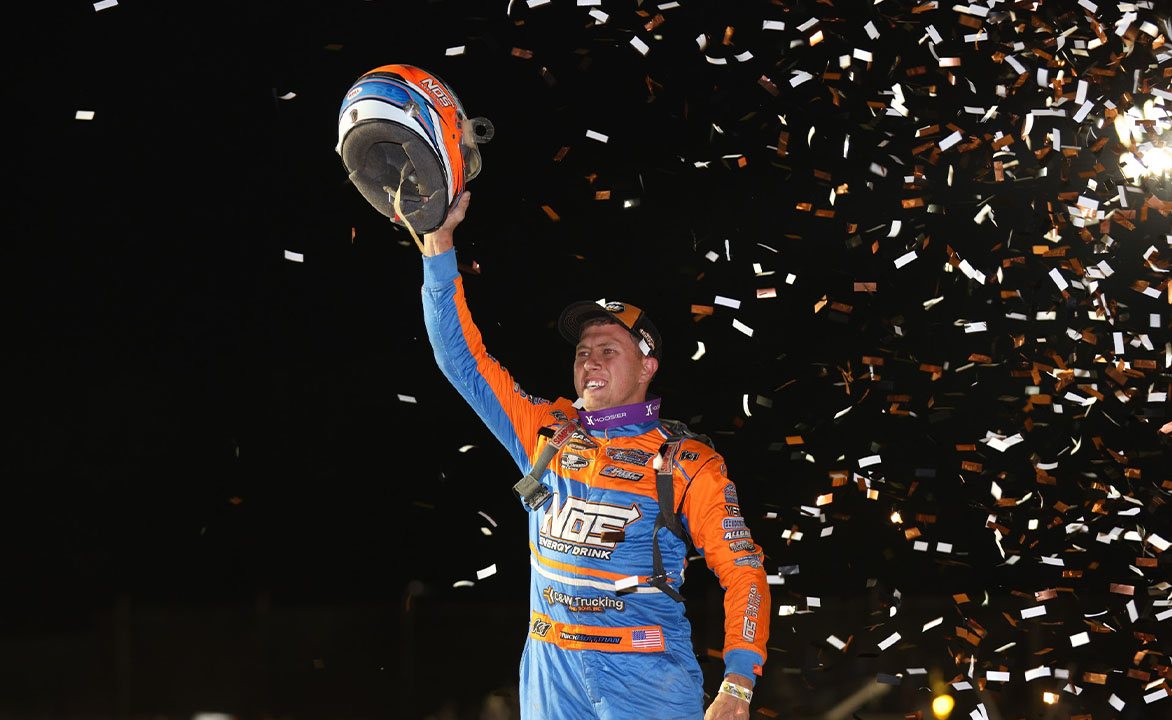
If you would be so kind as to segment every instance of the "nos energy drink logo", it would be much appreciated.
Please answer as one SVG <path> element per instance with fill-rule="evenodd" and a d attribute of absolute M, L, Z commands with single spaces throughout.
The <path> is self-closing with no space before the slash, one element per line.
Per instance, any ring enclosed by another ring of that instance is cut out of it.
<path fill-rule="evenodd" d="M 642 516 L 636 504 L 621 506 L 587 501 L 573 496 L 567 497 L 563 502 L 559 494 L 555 492 L 553 501 L 544 510 L 539 542 L 542 547 L 566 554 L 610 560 L 612 550 L 617 543 L 603 539 L 603 533 L 619 533 Z"/>

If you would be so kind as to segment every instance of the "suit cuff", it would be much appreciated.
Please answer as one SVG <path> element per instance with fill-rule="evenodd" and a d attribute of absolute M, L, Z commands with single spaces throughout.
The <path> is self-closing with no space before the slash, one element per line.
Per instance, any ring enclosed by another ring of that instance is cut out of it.
<path fill-rule="evenodd" d="M 725 674 L 734 673 L 747 677 L 755 684 L 756 676 L 755 669 L 763 665 L 763 658 L 759 653 L 744 649 L 734 649 L 725 653 L 724 657 L 725 663 Z"/>
<path fill-rule="evenodd" d="M 433 290 L 440 289 L 449 285 L 459 276 L 455 247 L 449 250 L 434 256 L 422 256 L 424 273 L 423 288 Z"/>

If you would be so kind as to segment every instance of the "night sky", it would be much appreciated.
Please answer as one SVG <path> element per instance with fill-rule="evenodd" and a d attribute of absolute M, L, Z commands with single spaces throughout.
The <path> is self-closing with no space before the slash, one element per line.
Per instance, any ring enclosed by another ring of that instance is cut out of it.
<path fill-rule="evenodd" d="M 754 701 L 754 717 L 816 717 L 861 688 L 880 695 L 858 715 L 925 713 L 934 694 L 951 693 L 959 719 L 1162 717 L 1171 708 L 1168 437 L 1172 352 L 1172 189 L 1159 172 L 1172 92 L 1172 26 L 1160 3 L 666 2 L 304 1 L 300 2 L 58 3 L 41 20 L 9 28 L 32 50 L 8 69 L 21 132 L 10 134 L 4 277 L 9 296 L 1 549 L 0 714 L 15 717 L 181 717 L 212 710 L 248 717 L 425 717 L 478 717 L 484 694 L 514 686 L 527 615 L 525 521 L 510 492 L 518 471 L 435 367 L 420 316 L 420 255 L 408 235 L 364 203 L 333 150 L 340 100 L 358 75 L 385 63 L 412 63 L 444 78 L 469 112 L 496 125 L 457 245 L 471 309 L 491 352 L 536 396 L 572 395 L 570 351 L 553 324 L 572 300 L 620 299 L 647 309 L 665 338 L 661 413 L 714 437 L 774 578 L 771 655 Z M 720 675 L 719 587 L 697 562 L 686 587 L 698 654 L 709 681 Z M 1155 174 L 1126 175 L 1138 155 Z"/>

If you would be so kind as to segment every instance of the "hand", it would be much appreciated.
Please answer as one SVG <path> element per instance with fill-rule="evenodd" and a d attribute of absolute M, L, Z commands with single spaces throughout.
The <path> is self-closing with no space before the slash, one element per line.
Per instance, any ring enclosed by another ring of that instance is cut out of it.
<path fill-rule="evenodd" d="M 718 693 L 704 716 L 704 720 L 735 720 L 748 719 L 750 715 L 750 703 L 725 693 Z M 736 674 L 729 674 L 724 679 L 747 688 L 752 685 L 750 679 Z"/>
<path fill-rule="evenodd" d="M 450 208 L 443 224 L 433 232 L 425 235 L 423 253 L 427 256 L 434 256 L 450 250 L 454 244 L 454 230 L 464 219 L 470 200 L 470 192 L 464 191 L 456 200 L 452 207 Z"/>

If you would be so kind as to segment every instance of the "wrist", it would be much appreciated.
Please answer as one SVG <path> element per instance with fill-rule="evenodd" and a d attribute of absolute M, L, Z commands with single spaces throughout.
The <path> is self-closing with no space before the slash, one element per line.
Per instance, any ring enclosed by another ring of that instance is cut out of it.
<path fill-rule="evenodd" d="M 445 252 L 454 246 L 454 242 L 453 233 L 449 230 L 446 231 L 442 229 L 434 233 L 430 233 L 424 236 L 424 247 L 423 254 L 427 256 L 434 256 Z"/>

